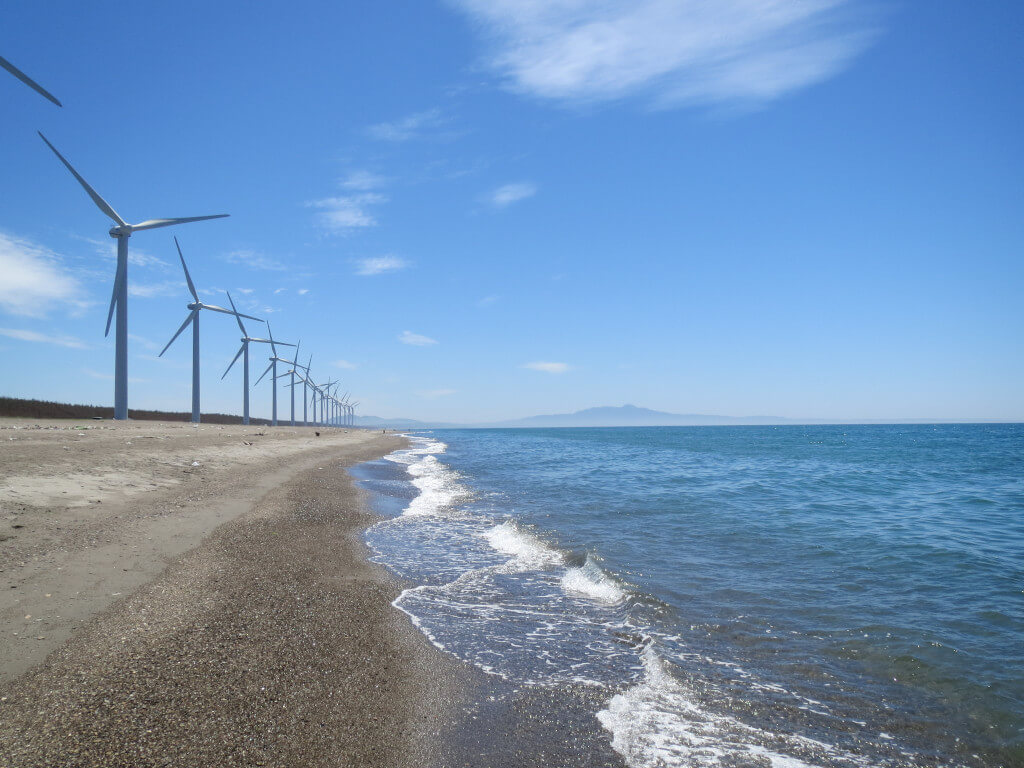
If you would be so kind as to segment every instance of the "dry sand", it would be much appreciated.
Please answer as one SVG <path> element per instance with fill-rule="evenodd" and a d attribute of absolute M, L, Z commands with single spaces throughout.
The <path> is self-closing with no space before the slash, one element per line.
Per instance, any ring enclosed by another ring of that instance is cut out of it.
<path fill-rule="evenodd" d="M 390 604 L 400 589 L 381 568 L 367 563 L 360 533 L 371 520 L 344 468 L 400 447 L 401 438 L 360 431 L 277 429 L 149 423 L 4 423 L 0 429 L 3 541 L 0 546 L 0 632 L 4 683 L 0 688 L 0 766 L 404 765 L 429 763 L 433 737 L 459 688 L 458 664 L 435 651 Z"/>
<path fill-rule="evenodd" d="M 622 766 L 592 715 L 599 703 L 593 690 L 522 691 L 483 674 L 436 650 L 391 603 L 404 586 L 368 560 L 361 533 L 375 520 L 345 469 L 403 446 L 403 438 L 362 431 L 253 427 L 146 422 L 36 422 L 0 419 L 0 768 L 30 766 Z"/>

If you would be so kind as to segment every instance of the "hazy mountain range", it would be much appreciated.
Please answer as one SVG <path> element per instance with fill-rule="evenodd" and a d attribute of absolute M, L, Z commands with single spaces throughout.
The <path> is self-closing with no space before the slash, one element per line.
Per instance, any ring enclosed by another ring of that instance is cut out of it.
<path fill-rule="evenodd" d="M 660 426 L 753 425 L 867 423 L 954 423 L 971 421 L 977 423 L 993 421 L 986 419 L 872 419 L 794 419 L 767 415 L 739 417 L 701 414 L 678 414 L 654 410 L 627 404 L 619 407 L 610 406 L 589 408 L 572 413 L 541 415 L 520 419 L 495 422 L 463 423 L 424 421 L 406 418 L 382 418 L 375 416 L 356 416 L 357 426 L 372 428 L 415 429 L 438 428 L 528 428 L 583 427 Z"/>

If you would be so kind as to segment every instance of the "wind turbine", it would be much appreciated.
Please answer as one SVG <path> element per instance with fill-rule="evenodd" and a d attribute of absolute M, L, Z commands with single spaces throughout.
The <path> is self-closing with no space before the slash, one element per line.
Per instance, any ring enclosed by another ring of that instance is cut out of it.
<path fill-rule="evenodd" d="M 157 357 L 161 357 L 188 325 L 192 323 L 193 343 L 192 386 L 192 423 L 200 423 L 200 311 L 204 309 L 226 314 L 234 315 L 261 322 L 260 318 L 242 314 L 214 305 L 201 302 L 189 273 L 176 236 L 174 239 L 179 255 L 189 290 L 195 302 L 186 305 L 190 312 L 186 319 Z"/>
<path fill-rule="evenodd" d="M 236 321 L 242 333 L 241 346 L 222 376 L 222 381 L 239 357 L 244 355 L 243 368 L 243 424 L 248 425 L 250 421 L 249 416 L 249 353 L 248 346 L 250 342 L 271 343 L 270 340 L 259 338 L 249 337 L 241 320 L 242 315 L 238 313 L 229 292 L 227 293 Z"/>
<path fill-rule="evenodd" d="M 63 106 L 59 100 L 49 92 L 4 58 L 0 56 L 0 66 L 44 97 L 59 107 Z"/>
<path fill-rule="evenodd" d="M 273 338 L 270 326 L 268 321 L 268 333 L 272 351 L 272 355 L 269 359 L 270 363 L 267 368 L 256 382 L 256 386 L 265 377 L 268 372 L 272 372 L 271 379 L 271 383 L 273 392 L 272 397 L 272 426 L 277 426 L 278 422 L 277 415 L 277 384 L 276 379 L 278 378 L 276 368 L 278 362 L 288 363 L 292 362 L 278 356 L 275 345 L 288 346 L 296 346 L 296 345 L 279 341 L 275 342 Z"/>
<path fill-rule="evenodd" d="M 312 358 L 312 353 L 306 366 L 302 366 L 305 373 L 301 377 L 303 384 L 303 426 L 308 426 L 307 412 L 308 394 L 307 387 L 313 385 L 309 378 L 309 374 Z M 298 355 L 296 351 L 296 359 Z"/>
<path fill-rule="evenodd" d="M 117 224 L 109 230 L 110 236 L 117 240 L 117 267 L 114 286 L 108 314 L 105 335 L 109 334 L 110 324 L 116 307 L 117 315 L 115 338 L 115 388 L 114 419 L 125 421 L 128 417 L 127 392 L 127 287 L 128 241 L 133 232 L 180 224 L 225 217 L 229 214 L 223 214 L 181 218 L 146 220 L 137 224 L 129 224 L 117 214 L 114 210 L 84 179 L 46 138 L 40 131 L 40 136 L 76 179 L 101 211 Z"/>
<path fill-rule="evenodd" d="M 290 374 L 291 380 L 290 384 L 291 390 L 291 411 L 290 418 L 291 426 L 295 427 L 295 405 L 294 401 L 295 387 L 296 368 L 301 366 L 298 362 L 299 352 L 301 344 L 301 338 L 295 348 L 294 356 L 295 360 L 291 361 L 292 367 L 286 375 Z"/>
<path fill-rule="evenodd" d="M 352 403 L 348 406 L 350 422 L 350 426 L 355 427 L 354 420 L 354 414 L 355 408 L 361 403 L 357 402 Z"/>
<path fill-rule="evenodd" d="M 321 424 L 324 426 L 329 426 L 328 406 L 328 402 L 330 395 L 330 388 L 338 383 L 337 381 L 329 381 L 321 384 L 321 396 L 320 400 L 321 412 Z"/>

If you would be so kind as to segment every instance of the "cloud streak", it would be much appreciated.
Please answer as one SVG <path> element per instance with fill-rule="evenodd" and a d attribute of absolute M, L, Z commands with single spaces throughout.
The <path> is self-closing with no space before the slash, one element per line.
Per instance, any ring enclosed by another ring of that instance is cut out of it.
<path fill-rule="evenodd" d="M 402 343 L 415 346 L 429 346 L 439 344 L 438 340 L 406 330 L 398 336 L 398 340 Z"/>
<path fill-rule="evenodd" d="M 534 362 L 525 363 L 522 367 L 526 369 L 543 372 L 551 374 L 561 374 L 567 372 L 571 368 L 568 364 L 561 362 L 553 362 L 538 361 Z"/>
<path fill-rule="evenodd" d="M 12 314 L 31 317 L 42 317 L 57 306 L 79 309 L 86 305 L 79 298 L 81 289 L 77 280 L 64 271 L 56 254 L 38 244 L 0 232 L 0 309 Z"/>
<path fill-rule="evenodd" d="M 434 132 L 443 127 L 445 120 L 437 108 L 411 114 L 395 121 L 383 122 L 369 126 L 366 130 L 367 135 L 371 138 L 382 141 L 393 142 L 403 142 L 424 137 L 427 134 Z"/>
<path fill-rule="evenodd" d="M 24 329 L 20 329 L 0 328 L 0 335 L 26 342 L 44 343 L 76 349 L 90 349 L 89 345 L 74 337 L 51 335 Z"/>
<path fill-rule="evenodd" d="M 409 262 L 403 259 L 393 255 L 386 255 L 378 257 L 370 257 L 357 260 L 357 265 L 356 274 L 362 276 L 370 276 L 402 270 L 409 266 Z"/>
<path fill-rule="evenodd" d="M 387 202 L 388 197 L 378 192 L 362 192 L 357 194 L 331 197 L 315 200 L 307 203 L 307 207 L 318 209 L 317 220 L 322 227 L 330 232 L 341 233 L 354 229 L 377 226 L 377 220 L 370 211 L 370 207 Z"/>
<path fill-rule="evenodd" d="M 873 35 L 847 13 L 847 0 L 635 0 L 625 3 L 608 0 L 448 0 L 481 24 L 492 45 L 486 61 L 513 91 L 536 97 L 571 103 L 602 102 L 641 94 L 660 107 L 702 104 L 762 104 L 831 77 L 846 67 L 869 43 Z"/>
<path fill-rule="evenodd" d="M 503 208 L 520 201 L 536 195 L 537 189 L 534 184 L 527 182 L 520 182 L 503 185 L 494 191 L 491 197 L 492 204 L 499 208 Z"/>

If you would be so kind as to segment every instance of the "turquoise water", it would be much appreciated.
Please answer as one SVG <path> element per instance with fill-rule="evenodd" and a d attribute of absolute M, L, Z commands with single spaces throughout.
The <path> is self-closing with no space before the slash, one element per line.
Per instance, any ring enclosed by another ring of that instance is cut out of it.
<path fill-rule="evenodd" d="M 417 437 L 417 447 L 357 472 L 391 516 L 367 534 L 378 559 L 415 584 L 397 603 L 436 644 L 496 675 L 523 685 L 592 685 L 607 690 L 607 706 L 595 714 L 629 765 L 1023 765 L 1024 756 L 1024 428 L 1020 425 L 946 425 L 938 426 L 804 426 L 437 431 Z"/>

